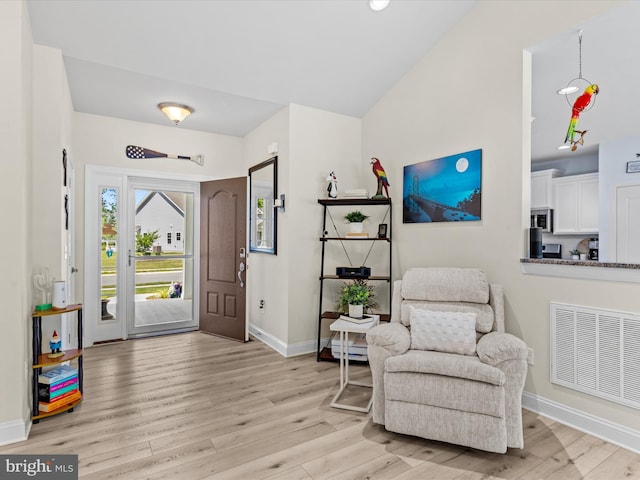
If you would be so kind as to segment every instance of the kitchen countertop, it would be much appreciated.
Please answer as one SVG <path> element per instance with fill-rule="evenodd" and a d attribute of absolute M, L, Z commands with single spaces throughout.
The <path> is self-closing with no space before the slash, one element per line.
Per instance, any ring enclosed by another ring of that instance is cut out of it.
<path fill-rule="evenodd" d="M 542 258 L 544 259 L 521 258 L 520 262 L 523 274 L 546 276 L 574 279 L 640 283 L 640 264 L 619 263 L 582 260 Z"/>
<path fill-rule="evenodd" d="M 545 258 L 541 259 L 529 258 L 521 258 L 521 263 L 530 263 L 550 265 L 564 265 L 592 267 L 611 268 L 636 269 L 640 269 L 640 264 L 619 263 L 584 260 L 560 259 Z"/>

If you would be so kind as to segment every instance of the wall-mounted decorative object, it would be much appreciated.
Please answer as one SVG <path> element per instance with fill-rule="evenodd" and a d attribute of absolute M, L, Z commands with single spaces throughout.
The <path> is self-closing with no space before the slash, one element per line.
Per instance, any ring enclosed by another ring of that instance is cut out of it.
<path fill-rule="evenodd" d="M 65 230 L 69 230 L 69 196 L 65 193 L 64 200 L 65 222 Z"/>
<path fill-rule="evenodd" d="M 276 207 L 284 208 L 284 195 L 275 202 L 277 191 L 277 156 L 254 166 L 249 169 L 250 191 L 250 251 L 277 255 L 277 212 Z"/>
<path fill-rule="evenodd" d="M 482 149 L 471 151 L 405 166 L 403 176 L 403 223 L 412 223 L 466 221 L 476 221 L 481 219 L 481 187 Z"/>
<path fill-rule="evenodd" d="M 67 154 L 66 149 L 63 149 L 62 152 L 63 175 L 63 186 L 67 186 Z"/>
<path fill-rule="evenodd" d="M 635 160 L 637 161 L 631 161 L 627 162 L 626 171 L 626 173 L 636 173 L 640 172 L 640 160 Z"/>
<path fill-rule="evenodd" d="M 201 154 L 192 156 L 187 156 L 168 154 L 137 146 L 131 145 L 126 146 L 126 157 L 133 159 L 167 158 L 192 161 L 202 166 L 204 162 L 204 155 Z"/>

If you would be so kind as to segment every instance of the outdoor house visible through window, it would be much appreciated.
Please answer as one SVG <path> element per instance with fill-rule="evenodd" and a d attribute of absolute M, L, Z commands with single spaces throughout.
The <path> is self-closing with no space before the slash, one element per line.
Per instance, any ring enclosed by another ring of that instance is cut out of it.
<path fill-rule="evenodd" d="M 277 192 L 277 156 L 249 168 L 250 186 L 250 251 L 277 254 L 277 217 L 273 202 Z"/>

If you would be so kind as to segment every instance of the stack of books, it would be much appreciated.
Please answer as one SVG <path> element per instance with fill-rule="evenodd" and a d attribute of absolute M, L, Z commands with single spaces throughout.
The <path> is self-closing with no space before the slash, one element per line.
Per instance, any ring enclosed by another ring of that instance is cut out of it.
<path fill-rule="evenodd" d="M 61 365 L 61 366 L 43 373 L 38 378 L 39 386 L 38 390 L 39 396 L 39 411 L 44 412 L 50 412 L 74 402 L 82 397 L 79 388 L 78 370 L 67 365 Z"/>
<path fill-rule="evenodd" d="M 359 199 L 365 198 L 369 198 L 368 193 L 366 189 L 346 189 L 343 194 L 343 198 L 361 198 Z"/>
<path fill-rule="evenodd" d="M 368 361 L 366 334 L 362 333 L 363 334 L 350 334 L 349 337 L 348 345 L 345 345 L 349 360 Z M 331 351 L 334 358 L 340 358 L 340 337 L 338 332 L 335 332 L 331 339 Z"/>

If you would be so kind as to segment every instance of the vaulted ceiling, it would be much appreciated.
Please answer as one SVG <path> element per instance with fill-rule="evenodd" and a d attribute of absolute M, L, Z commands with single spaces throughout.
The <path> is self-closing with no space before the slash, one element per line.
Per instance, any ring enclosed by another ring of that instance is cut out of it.
<path fill-rule="evenodd" d="M 232 135 L 243 136 L 290 102 L 360 118 L 471 9 L 476 1 L 414 0 L 392 0 L 386 10 L 377 13 L 370 9 L 368 0 L 80 0 L 28 0 L 35 44 L 57 47 L 63 54 L 75 111 L 165 125 L 170 121 L 155 107 L 166 100 L 193 106 L 195 112 L 179 127 Z"/>

